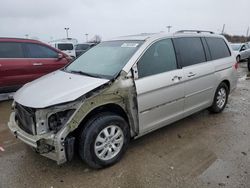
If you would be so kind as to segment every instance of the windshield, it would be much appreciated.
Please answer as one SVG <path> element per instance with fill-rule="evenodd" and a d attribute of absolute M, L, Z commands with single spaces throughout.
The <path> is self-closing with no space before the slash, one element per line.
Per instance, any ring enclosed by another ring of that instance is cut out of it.
<path fill-rule="evenodd" d="M 73 50 L 73 44 L 69 43 L 59 43 L 58 45 L 58 49 L 63 50 Z"/>
<path fill-rule="evenodd" d="M 235 51 L 239 51 L 241 47 L 241 45 L 239 44 L 231 44 L 233 50 Z"/>
<path fill-rule="evenodd" d="M 118 74 L 126 64 L 128 61 L 137 50 L 143 41 L 111 41 L 107 42 L 103 42 L 89 50 L 65 68 L 65 71 L 72 72 L 100 77 L 109 79 L 112 78 Z"/>
<path fill-rule="evenodd" d="M 77 44 L 76 46 L 76 50 L 86 50 L 91 46 L 88 44 Z"/>

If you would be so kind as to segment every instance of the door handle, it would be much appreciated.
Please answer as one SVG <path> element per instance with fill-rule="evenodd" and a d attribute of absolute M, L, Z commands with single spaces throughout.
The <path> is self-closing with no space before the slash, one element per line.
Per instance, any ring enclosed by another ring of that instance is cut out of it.
<path fill-rule="evenodd" d="M 192 72 L 191 71 L 188 75 L 189 78 L 192 77 L 196 76 L 196 74 Z"/>
<path fill-rule="evenodd" d="M 174 76 L 172 79 L 172 81 L 179 81 L 183 78 L 180 76 Z"/>
<path fill-rule="evenodd" d="M 44 64 L 42 63 L 33 63 L 33 66 L 42 66 Z"/>

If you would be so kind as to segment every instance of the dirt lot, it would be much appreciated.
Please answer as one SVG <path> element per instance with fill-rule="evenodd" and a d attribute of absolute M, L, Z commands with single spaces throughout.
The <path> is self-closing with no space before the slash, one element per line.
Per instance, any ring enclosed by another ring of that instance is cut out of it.
<path fill-rule="evenodd" d="M 128 187 L 132 188 L 149 187 L 198 187 L 215 187 L 246 188 L 250 187 L 250 97 L 250 82 L 247 76 L 246 65 L 242 63 L 239 75 L 240 79 L 237 90 L 231 95 L 228 106 L 222 114 L 214 115 L 208 113 L 208 111 L 202 111 L 185 119 L 166 127 L 132 142 L 127 152 L 122 160 L 117 164 L 109 168 L 102 170 L 91 170 L 77 157 L 72 161 L 58 167 L 56 163 L 33 152 L 28 146 L 16 139 L 10 133 L 7 127 L 7 122 L 9 117 L 11 101 L 4 102 L 0 102 L 0 144 L 6 151 L 0 151 L 0 188 L 31 187 L 43 187 L 47 188 L 68 187 Z"/>

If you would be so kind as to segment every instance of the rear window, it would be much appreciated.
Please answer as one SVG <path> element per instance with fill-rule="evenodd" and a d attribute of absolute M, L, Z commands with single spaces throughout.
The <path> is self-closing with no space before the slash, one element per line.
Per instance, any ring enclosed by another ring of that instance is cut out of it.
<path fill-rule="evenodd" d="M 206 62 L 206 58 L 203 46 L 201 40 L 201 38 L 197 37 L 185 37 L 181 38 L 178 38 L 174 39 L 174 43 L 177 50 L 177 54 L 178 58 L 181 63 L 182 67 L 184 67 L 194 65 L 199 63 Z"/>
<path fill-rule="evenodd" d="M 235 51 L 239 51 L 241 47 L 241 45 L 239 44 L 231 44 L 233 50 Z"/>
<path fill-rule="evenodd" d="M 17 43 L 13 42 L 14 43 L 8 42 L 0 42 L 0 58 L 24 58 L 24 54 L 23 49 L 21 43 Z"/>
<path fill-rule="evenodd" d="M 91 47 L 90 46 L 89 44 L 88 44 L 80 44 L 76 45 L 76 50 L 86 50 Z"/>
<path fill-rule="evenodd" d="M 214 60 L 227 57 L 231 56 L 230 50 L 229 49 L 226 43 L 223 38 L 206 37 L 207 45 L 208 43 L 209 48 L 212 58 L 212 60 Z"/>
<path fill-rule="evenodd" d="M 63 50 L 73 50 L 73 44 L 69 43 L 59 43 L 58 45 L 58 49 Z"/>

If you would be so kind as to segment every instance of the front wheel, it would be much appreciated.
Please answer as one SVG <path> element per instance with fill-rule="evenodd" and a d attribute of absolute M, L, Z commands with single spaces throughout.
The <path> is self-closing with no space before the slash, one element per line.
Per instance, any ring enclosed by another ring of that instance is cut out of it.
<path fill-rule="evenodd" d="M 222 82 L 218 87 L 215 94 L 213 103 L 211 107 L 210 106 L 209 111 L 213 112 L 214 113 L 219 113 L 223 111 L 226 105 L 228 100 L 229 90 L 229 89 L 226 83 Z"/>
<path fill-rule="evenodd" d="M 127 148 L 130 138 L 129 128 L 127 123 L 122 117 L 112 113 L 101 113 L 98 114 L 87 122 L 82 132 L 80 137 L 79 148 L 79 152 L 82 159 L 86 163 L 91 167 L 96 169 L 105 167 L 110 166 L 114 164 L 119 161 L 125 152 Z"/>
<path fill-rule="evenodd" d="M 236 60 L 239 64 L 240 62 L 240 58 L 239 54 L 236 58 Z"/>

